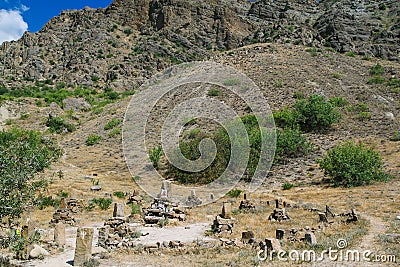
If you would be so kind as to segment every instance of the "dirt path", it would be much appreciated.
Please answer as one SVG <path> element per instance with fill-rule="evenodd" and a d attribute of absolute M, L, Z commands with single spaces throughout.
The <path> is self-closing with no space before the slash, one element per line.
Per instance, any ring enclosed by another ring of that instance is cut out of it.
<path fill-rule="evenodd" d="M 178 240 L 182 242 L 190 242 L 198 240 L 213 240 L 205 236 L 205 231 L 210 228 L 209 223 L 197 223 L 187 226 L 178 226 L 162 228 L 152 227 L 138 227 L 137 230 L 146 235 L 139 238 L 136 242 L 136 244 L 144 244 L 142 245 L 155 244 L 158 242 L 171 241 Z M 66 245 L 65 250 L 61 253 L 47 257 L 43 260 L 37 260 L 27 263 L 23 266 L 48 267 L 68 267 L 73 266 L 72 264 L 74 257 L 77 227 L 68 227 L 66 230 Z M 98 238 L 98 231 L 95 230 L 92 244 L 95 248 Z M 87 226 L 95 228 L 102 225 L 98 224 L 98 225 Z"/>
<path fill-rule="evenodd" d="M 381 252 L 380 247 L 376 243 L 377 237 L 381 234 L 385 233 L 385 224 L 380 218 L 371 216 L 366 214 L 362 214 L 361 217 L 369 221 L 370 222 L 370 226 L 368 230 L 367 234 L 362 237 L 360 244 L 353 248 L 345 248 L 342 250 L 345 254 L 347 250 L 358 251 L 360 254 L 360 261 L 350 261 L 342 260 L 344 261 L 333 262 L 328 259 L 320 263 L 324 266 L 341 266 L 345 267 L 364 266 L 368 267 L 379 266 L 397 266 L 396 264 L 382 263 L 371 261 L 370 262 L 362 260 L 362 256 L 363 252 L 367 251 L 371 251 L 374 255 Z"/>

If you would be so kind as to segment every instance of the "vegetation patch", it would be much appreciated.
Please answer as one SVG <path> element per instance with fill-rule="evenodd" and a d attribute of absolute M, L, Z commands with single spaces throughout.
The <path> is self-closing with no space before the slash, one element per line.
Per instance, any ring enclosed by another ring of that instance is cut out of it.
<path fill-rule="evenodd" d="M 383 162 L 381 157 L 378 152 L 361 144 L 356 144 L 353 142 L 347 142 L 342 144 L 334 146 L 331 150 L 329 150 L 323 159 L 319 161 L 320 166 L 324 171 L 324 173 L 330 177 L 330 181 L 336 186 L 352 187 L 357 186 L 368 185 L 375 181 L 386 181 L 391 177 L 383 172 Z"/>
<path fill-rule="evenodd" d="M 36 204 L 36 195 L 47 187 L 47 181 L 42 178 L 36 176 L 62 155 L 62 152 L 55 142 L 50 139 L 44 137 L 40 132 L 24 130 L 14 128 L 8 131 L 4 131 L 0 132 L 0 181 L 1 185 L 0 200 L 0 221 L 6 220 L 11 223 L 16 218 L 20 217 L 27 206 Z"/>

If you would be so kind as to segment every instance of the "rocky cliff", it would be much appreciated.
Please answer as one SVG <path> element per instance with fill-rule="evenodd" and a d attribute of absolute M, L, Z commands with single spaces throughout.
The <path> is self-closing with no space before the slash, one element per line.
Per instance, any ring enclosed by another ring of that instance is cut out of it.
<path fill-rule="evenodd" d="M 19 86 L 16 82 L 25 83 L 36 80 L 50 79 L 57 82 L 61 81 L 68 84 L 131 89 L 136 87 L 146 78 L 169 65 L 181 62 L 204 59 L 217 51 L 227 50 L 252 43 L 265 42 L 292 43 L 320 47 L 330 47 L 338 51 L 394 60 L 400 60 L 400 2 L 396 0 L 377 1 L 365 0 L 316 1 L 306 0 L 261 0 L 251 3 L 246 0 L 214 0 L 210 1 L 158 0 L 116 0 L 106 9 L 90 9 L 65 11 L 48 22 L 41 31 L 34 33 L 27 32 L 19 41 L 2 43 L 0 50 L 0 72 L 6 86 Z"/>

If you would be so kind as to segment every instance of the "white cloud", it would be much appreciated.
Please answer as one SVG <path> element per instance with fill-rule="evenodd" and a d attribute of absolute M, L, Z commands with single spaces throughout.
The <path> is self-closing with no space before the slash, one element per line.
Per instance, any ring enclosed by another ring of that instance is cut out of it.
<path fill-rule="evenodd" d="M 29 7 L 22 4 L 21 5 L 20 9 L 24 12 L 28 11 L 30 8 Z"/>
<path fill-rule="evenodd" d="M 19 39 L 28 28 L 28 25 L 24 20 L 22 16 L 20 11 L 16 10 L 9 10 L 1 9 L 0 12 L 0 44 L 5 41 L 8 41 L 15 40 Z"/>

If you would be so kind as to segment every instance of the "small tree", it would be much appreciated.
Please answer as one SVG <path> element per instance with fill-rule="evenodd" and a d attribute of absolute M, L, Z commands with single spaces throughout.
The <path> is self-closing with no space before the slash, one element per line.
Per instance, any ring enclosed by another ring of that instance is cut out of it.
<path fill-rule="evenodd" d="M 47 182 L 43 179 L 38 178 L 36 174 L 41 172 L 53 162 L 62 155 L 62 151 L 58 147 L 52 140 L 44 138 L 39 132 L 22 130 L 15 128 L 9 131 L 0 132 L 0 222 L 7 219 L 10 224 L 17 218 L 19 218 L 27 207 L 35 204 L 35 195 L 40 191 L 46 188 Z"/>
<path fill-rule="evenodd" d="M 307 99 L 301 99 L 296 102 L 295 107 L 295 117 L 299 125 L 302 130 L 307 132 L 316 131 L 324 131 L 330 128 L 332 124 L 339 121 L 340 115 L 331 103 L 327 102 L 323 96 L 317 95 L 312 95 Z"/>
<path fill-rule="evenodd" d="M 383 163 L 380 155 L 372 149 L 366 147 L 362 144 L 354 144 L 354 142 L 346 142 L 346 143 L 334 146 L 331 150 L 328 151 L 326 155 L 319 163 L 325 174 L 328 175 L 335 186 L 351 187 L 371 184 L 374 181 L 387 181 L 390 177 L 382 171 Z"/>

